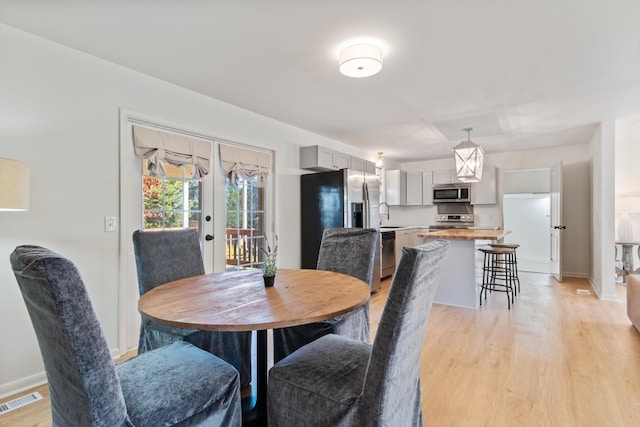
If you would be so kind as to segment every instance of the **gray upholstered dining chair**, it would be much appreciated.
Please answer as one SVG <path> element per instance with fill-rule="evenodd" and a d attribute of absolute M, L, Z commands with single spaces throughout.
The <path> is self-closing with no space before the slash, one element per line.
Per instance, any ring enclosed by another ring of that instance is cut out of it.
<path fill-rule="evenodd" d="M 391 427 L 422 426 L 420 387 L 420 358 L 426 326 L 440 276 L 440 269 L 450 246 L 448 241 L 436 240 L 417 247 L 405 247 L 388 295 L 373 345 L 333 334 L 327 335 L 301 348 L 273 366 L 269 373 L 268 392 L 268 418 L 270 427 L 299 426 L 387 426 Z"/>
<path fill-rule="evenodd" d="M 374 229 L 352 228 L 335 228 L 324 230 L 318 257 L 317 270 L 331 271 L 346 274 L 362 280 L 371 286 L 374 270 L 375 255 L 378 232 Z M 273 330 L 274 348 L 274 362 L 280 360 L 304 345 L 329 333 L 333 333 L 370 343 L 369 301 L 364 306 L 354 311 L 328 320 L 305 325 L 277 329 Z"/>
<path fill-rule="evenodd" d="M 116 366 L 113 362 L 107 343 L 79 272 L 71 261 L 45 248 L 34 246 L 18 246 L 10 256 L 12 267 L 34 327 L 43 359 L 48 380 L 53 425 L 62 427 L 95 426 L 113 427 L 118 426 L 200 425 L 237 426 L 241 424 L 241 407 L 239 374 L 231 365 L 215 356 L 186 342 L 177 342 L 132 358 Z"/>
<path fill-rule="evenodd" d="M 141 296 L 158 285 L 181 279 L 205 274 L 204 265 L 197 229 L 179 229 L 181 230 L 135 231 L 132 235 L 137 271 L 139 290 Z M 168 327 L 152 321 L 142 316 L 138 352 L 140 353 L 166 345 L 176 341 L 186 341 L 215 355 L 232 364 L 239 371 L 242 387 L 251 383 L 251 332 L 221 332 L 199 331 Z"/>

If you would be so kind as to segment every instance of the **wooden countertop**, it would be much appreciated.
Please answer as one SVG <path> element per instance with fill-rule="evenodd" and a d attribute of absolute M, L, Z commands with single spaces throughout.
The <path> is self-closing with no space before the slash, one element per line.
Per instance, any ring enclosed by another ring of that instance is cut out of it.
<path fill-rule="evenodd" d="M 447 239 L 466 240 L 499 240 L 511 232 L 507 230 L 482 230 L 460 229 L 448 229 L 446 230 L 439 230 L 431 232 L 418 234 L 418 237 L 425 238 Z"/>

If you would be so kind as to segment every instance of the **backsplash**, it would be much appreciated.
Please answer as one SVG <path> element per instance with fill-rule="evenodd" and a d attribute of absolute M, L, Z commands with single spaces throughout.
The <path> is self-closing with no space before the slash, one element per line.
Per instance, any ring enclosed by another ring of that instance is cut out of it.
<path fill-rule="evenodd" d="M 382 226 L 389 225 L 409 225 L 416 226 L 436 224 L 436 214 L 437 210 L 436 206 L 391 206 L 389 211 L 390 215 L 388 220 L 384 214 L 382 217 Z M 474 205 L 475 226 L 497 226 L 502 227 L 503 223 L 502 209 L 500 205 L 492 205 L 488 206 L 478 205 Z M 382 208 L 386 213 L 386 205 Z"/>

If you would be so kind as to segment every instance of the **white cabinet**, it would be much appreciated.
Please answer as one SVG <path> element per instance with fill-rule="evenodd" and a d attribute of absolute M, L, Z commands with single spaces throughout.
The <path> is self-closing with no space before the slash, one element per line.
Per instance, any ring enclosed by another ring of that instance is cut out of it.
<path fill-rule="evenodd" d="M 432 172 L 433 185 L 444 184 L 455 183 L 459 182 L 456 173 L 455 169 L 447 169 L 445 170 L 437 170 Z"/>
<path fill-rule="evenodd" d="M 369 161 L 365 161 L 365 172 L 368 174 L 372 175 L 376 175 L 377 173 L 376 168 L 376 164 L 373 162 Z"/>
<path fill-rule="evenodd" d="M 365 172 L 365 160 L 352 156 L 350 158 L 350 164 L 349 169 L 351 170 Z"/>
<path fill-rule="evenodd" d="M 368 174 L 375 175 L 376 171 L 375 163 L 354 156 L 350 156 L 319 145 L 301 147 L 299 154 L 300 168 L 321 171 L 326 171 L 347 169 L 364 172 Z"/>
<path fill-rule="evenodd" d="M 407 172 L 406 185 L 406 204 L 414 206 L 423 204 L 423 191 L 422 172 Z"/>
<path fill-rule="evenodd" d="M 406 246 L 411 246 L 412 241 L 411 232 L 413 230 L 397 230 L 395 233 L 395 258 L 396 268 L 399 264 L 402 253 L 402 248 Z"/>
<path fill-rule="evenodd" d="M 398 170 L 387 170 L 385 174 L 385 186 L 386 202 L 390 205 L 422 205 L 422 172 L 409 172 Z"/>
<path fill-rule="evenodd" d="M 424 230 L 417 228 L 413 228 L 409 229 L 399 230 L 395 231 L 395 251 L 396 265 L 398 267 L 401 256 L 403 247 L 413 247 L 421 245 L 423 243 L 423 239 L 417 236 Z"/>
<path fill-rule="evenodd" d="M 482 176 L 480 182 L 471 184 L 471 204 L 478 205 L 480 204 L 493 205 L 497 204 L 497 178 L 498 169 L 495 167 L 489 167 L 484 169 L 483 170 Z"/>
<path fill-rule="evenodd" d="M 431 171 L 423 171 L 422 174 L 422 205 L 433 205 L 433 175 Z"/>
<path fill-rule="evenodd" d="M 387 170 L 385 173 L 385 187 L 386 203 L 391 206 L 396 205 L 406 205 L 407 203 L 406 193 L 407 185 L 407 174 L 405 171 L 397 170 Z"/>
<path fill-rule="evenodd" d="M 368 174 L 375 175 L 376 171 L 375 163 L 357 157 L 351 156 L 350 161 L 349 169 L 351 170 L 364 172 Z"/>
<path fill-rule="evenodd" d="M 315 146 L 300 147 L 300 169 L 309 169 L 323 171 L 336 170 L 349 168 L 351 159 L 348 155 L 320 146 L 314 145 Z"/>

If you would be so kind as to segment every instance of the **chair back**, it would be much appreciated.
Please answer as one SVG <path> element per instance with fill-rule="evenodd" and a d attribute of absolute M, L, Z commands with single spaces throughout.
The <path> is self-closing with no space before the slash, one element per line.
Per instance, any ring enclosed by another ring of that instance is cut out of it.
<path fill-rule="evenodd" d="M 317 270 L 331 271 L 346 274 L 359 279 L 371 286 L 373 275 L 376 246 L 378 233 L 375 229 L 365 228 L 334 228 L 324 230 L 319 253 L 317 265 Z"/>
<path fill-rule="evenodd" d="M 420 358 L 426 326 L 440 277 L 440 270 L 450 245 L 448 241 L 436 240 L 417 247 L 403 247 L 402 256 L 391 285 L 374 341 L 368 366 L 363 390 L 362 401 L 372 413 L 379 414 L 379 425 L 392 425 L 396 426 L 413 425 L 414 421 L 421 418 L 419 379 L 420 375 Z"/>
<path fill-rule="evenodd" d="M 144 231 L 138 230 L 133 233 L 133 241 L 137 272 L 140 296 L 144 294 L 155 287 L 161 284 L 189 277 L 205 274 L 204 266 L 198 233 L 197 229 L 188 228 L 188 229 L 152 231 Z"/>
<path fill-rule="evenodd" d="M 129 420 L 119 380 L 107 344 L 78 270 L 71 261 L 45 248 L 34 246 L 19 246 L 11 254 L 10 261 L 37 336 L 47 375 L 50 395 L 53 425 L 66 426 L 123 426 Z"/>

